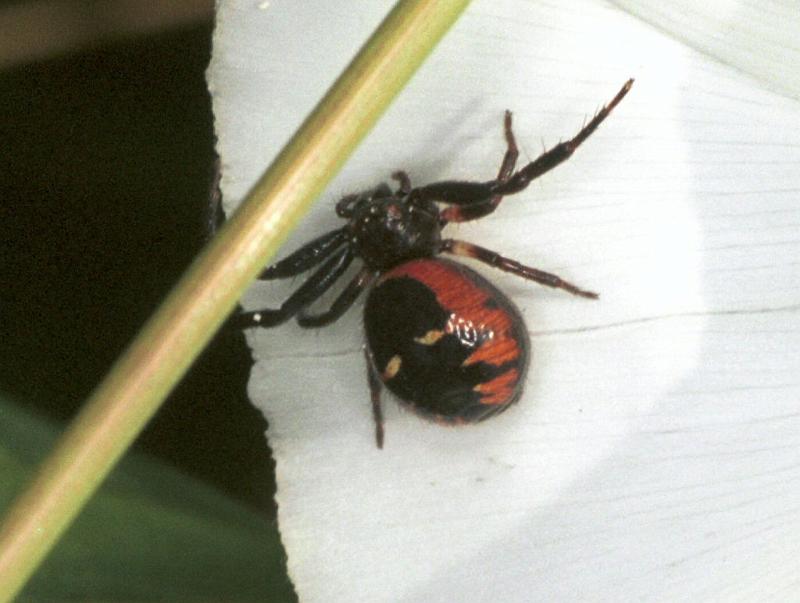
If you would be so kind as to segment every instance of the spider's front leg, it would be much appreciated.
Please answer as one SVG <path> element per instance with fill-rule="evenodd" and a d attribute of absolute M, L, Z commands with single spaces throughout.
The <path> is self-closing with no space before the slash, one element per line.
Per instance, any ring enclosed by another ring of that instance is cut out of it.
<path fill-rule="evenodd" d="M 530 182 L 554 168 L 571 157 L 574 152 L 599 126 L 629 91 L 635 80 L 629 79 L 610 102 L 599 110 L 594 117 L 572 139 L 562 142 L 545 152 L 532 162 L 526 165 L 510 177 L 507 181 L 492 183 L 491 187 L 494 194 L 507 195 L 522 191 L 528 186 Z"/>
<path fill-rule="evenodd" d="M 502 200 L 503 195 L 497 194 L 492 194 L 487 185 L 483 184 L 484 190 L 472 191 L 485 200 L 474 202 L 468 202 L 461 204 L 454 204 L 441 211 L 441 216 L 443 223 L 468 221 L 478 219 L 492 213 Z M 504 120 L 504 131 L 507 147 L 495 182 L 504 183 L 512 176 L 519 153 L 512 127 L 512 113 L 506 110 Z M 488 199 L 483 196 L 489 193 Z"/>
<path fill-rule="evenodd" d="M 391 177 L 398 182 L 399 185 L 398 194 L 404 195 L 408 195 L 413 189 L 408 175 L 405 171 L 397 170 L 391 174 Z"/>
<path fill-rule="evenodd" d="M 511 114 L 506 111 L 505 126 L 505 134 L 507 142 L 507 150 L 497 179 L 482 183 L 474 182 L 444 181 L 411 190 L 411 196 L 418 199 L 446 203 L 452 205 L 441 212 L 443 223 L 473 220 L 487 215 L 494 211 L 504 196 L 522 191 L 534 180 L 568 159 L 574 152 L 599 126 L 628 92 L 633 84 L 633 79 L 627 81 L 614 98 L 605 106 L 571 139 L 561 143 L 546 151 L 536 159 L 515 172 L 514 167 L 518 152 L 511 125 Z"/>
<path fill-rule="evenodd" d="M 461 222 L 478 219 L 492 213 L 502 200 L 502 195 L 492 194 L 491 184 L 505 182 L 512 176 L 518 155 L 518 149 L 512 127 L 512 115 L 510 111 L 505 111 L 504 130 L 507 147 L 496 180 L 485 183 L 446 181 L 435 183 L 408 191 L 412 198 L 448 203 L 452 205 L 439 213 L 442 226 L 450 222 Z M 394 176 L 408 187 L 407 175 L 405 179 Z M 403 172 L 398 172 L 401 176 L 405 176 Z"/>

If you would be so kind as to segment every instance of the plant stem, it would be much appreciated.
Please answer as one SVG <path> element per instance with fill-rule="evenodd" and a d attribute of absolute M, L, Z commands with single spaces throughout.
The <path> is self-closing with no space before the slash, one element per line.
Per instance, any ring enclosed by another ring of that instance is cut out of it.
<path fill-rule="evenodd" d="M 25 492 L 14 503 L 0 529 L 0 601 L 8 601 L 16 595 L 59 538 L 229 314 L 241 296 L 297 222 L 466 6 L 469 0 L 403 0 L 398 3 L 247 196 L 246 200 L 206 250 L 200 255 L 86 403 Z"/>

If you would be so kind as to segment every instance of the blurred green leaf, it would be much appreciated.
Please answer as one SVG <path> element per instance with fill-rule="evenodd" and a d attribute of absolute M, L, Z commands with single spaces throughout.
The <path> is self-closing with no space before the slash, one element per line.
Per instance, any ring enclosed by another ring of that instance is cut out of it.
<path fill-rule="evenodd" d="M 284 553 L 274 524 L 205 485 L 143 455 L 131 454 L 118 467 L 82 513 L 22 593 L 20 601 L 104 600 L 173 601 L 221 600 L 232 601 L 296 601 L 285 573 Z M 54 426 L 0 397 L 0 510 L 5 510 L 54 442 L 58 431 Z"/>

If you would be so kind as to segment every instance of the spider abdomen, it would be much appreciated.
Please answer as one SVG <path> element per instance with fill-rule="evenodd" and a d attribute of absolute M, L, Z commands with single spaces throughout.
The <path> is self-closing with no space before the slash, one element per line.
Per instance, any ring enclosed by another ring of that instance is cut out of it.
<path fill-rule="evenodd" d="M 464 265 L 440 259 L 423 258 L 404 263 L 383 273 L 368 295 L 364 312 L 368 356 L 378 377 L 400 399 L 421 415 L 446 423 L 475 422 L 501 412 L 520 397 L 529 361 L 529 338 L 519 311 L 507 297 L 486 279 Z"/>

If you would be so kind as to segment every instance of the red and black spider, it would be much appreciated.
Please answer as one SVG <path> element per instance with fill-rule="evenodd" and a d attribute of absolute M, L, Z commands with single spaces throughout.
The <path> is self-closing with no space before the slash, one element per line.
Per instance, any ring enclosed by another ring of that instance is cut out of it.
<path fill-rule="evenodd" d="M 391 176 L 400 184 L 394 192 L 385 183 L 365 193 L 348 195 L 336 204 L 336 214 L 347 221 L 343 227 L 320 236 L 262 272 L 259 279 L 270 280 L 296 276 L 321 264 L 279 308 L 242 313 L 232 318 L 234 327 L 273 327 L 295 317 L 300 327 L 313 328 L 329 325 L 345 313 L 364 290 L 371 286 L 364 308 L 365 350 L 378 447 L 382 447 L 384 431 L 379 395 L 383 384 L 420 415 L 449 424 L 480 421 L 499 413 L 520 398 L 529 361 L 529 338 L 521 315 L 511 301 L 490 282 L 462 264 L 437 258 L 440 253 L 469 257 L 512 274 L 586 298 L 596 299 L 598 294 L 580 288 L 551 273 L 530 267 L 468 242 L 441 237 L 447 223 L 474 220 L 494 212 L 504 196 L 524 190 L 530 182 L 569 158 L 578 146 L 590 136 L 632 87 L 632 79 L 571 139 L 560 143 L 515 172 L 518 151 L 512 129 L 511 112 L 505 112 L 504 128 L 507 147 L 497 178 L 486 182 L 445 181 L 413 188 L 406 172 L 398 171 Z M 364 264 L 327 310 L 314 314 L 307 309 L 343 275 L 356 257 Z"/>

